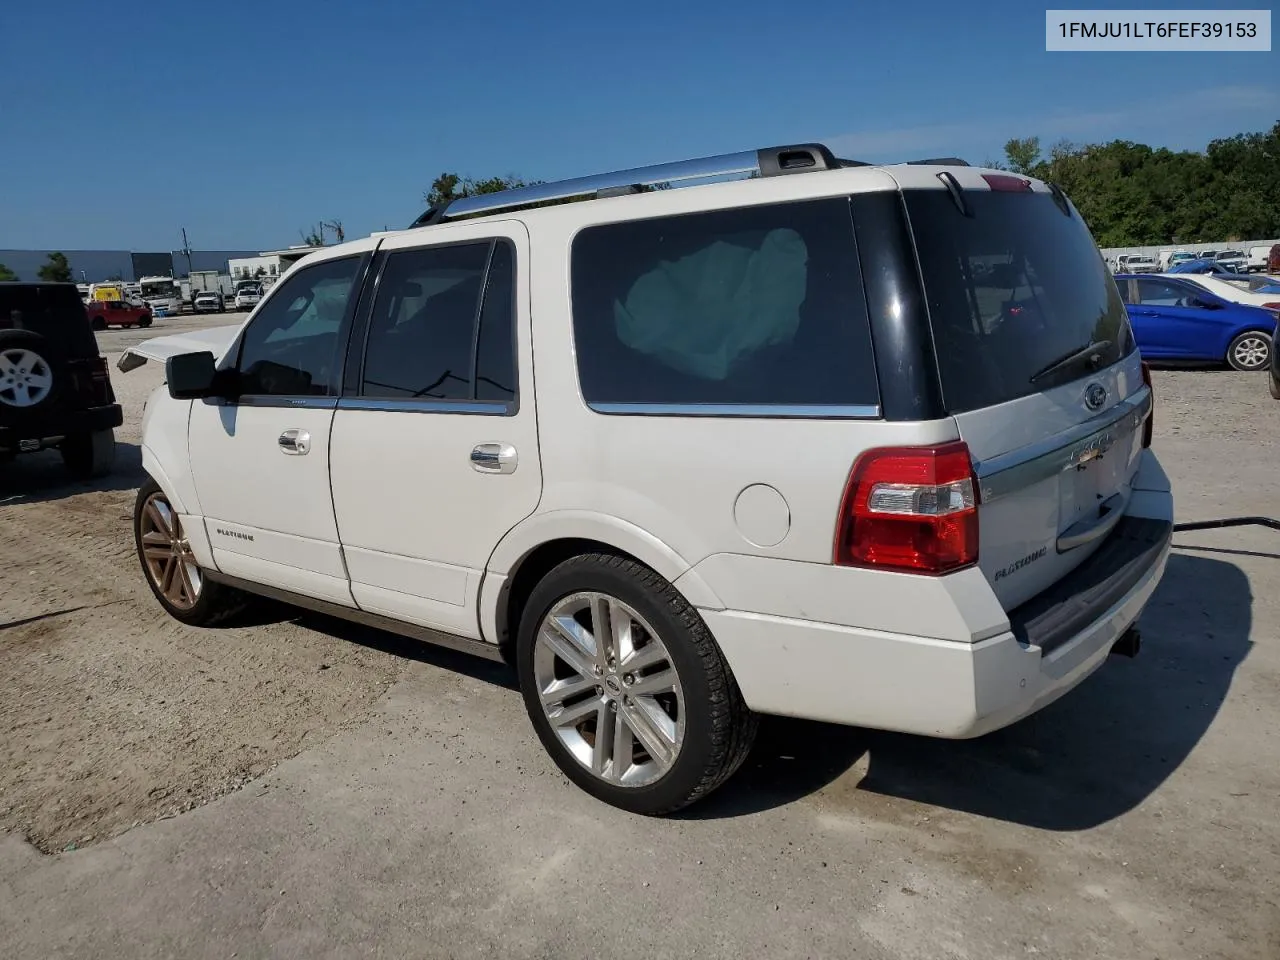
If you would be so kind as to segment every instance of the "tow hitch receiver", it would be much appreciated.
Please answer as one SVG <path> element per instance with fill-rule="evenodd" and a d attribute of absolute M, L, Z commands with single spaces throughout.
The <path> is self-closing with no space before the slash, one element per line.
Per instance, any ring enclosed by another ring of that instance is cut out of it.
<path fill-rule="evenodd" d="M 1141 645 L 1141 638 L 1139 629 L 1135 626 L 1130 626 L 1116 641 L 1110 651 L 1111 655 L 1118 655 L 1132 658 L 1138 655 Z"/>

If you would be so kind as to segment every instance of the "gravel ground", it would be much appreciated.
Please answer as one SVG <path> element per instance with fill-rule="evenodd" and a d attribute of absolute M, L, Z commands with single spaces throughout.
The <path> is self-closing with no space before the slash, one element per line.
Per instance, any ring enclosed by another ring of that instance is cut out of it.
<path fill-rule="evenodd" d="M 143 403 L 164 373 L 156 363 L 122 375 L 114 365 L 124 347 L 158 335 L 239 322 L 240 314 L 162 320 L 149 330 L 110 330 L 98 333 L 126 419 L 118 437 L 118 468 L 113 476 L 94 485 L 67 483 L 56 452 L 21 457 L 0 474 L 0 542 L 7 544 L 0 561 L 0 831 L 17 831 L 45 853 L 88 844 L 148 821 L 182 812 L 234 789 L 344 726 L 358 722 L 404 670 L 403 658 L 299 625 L 299 612 L 271 606 L 263 614 L 276 622 L 213 632 L 185 628 L 162 613 L 141 577 L 132 545 L 131 520 L 135 492 L 143 477 L 138 446 Z"/>
<path fill-rule="evenodd" d="M 1081 688 L 1028 721 L 974 742 L 953 743 L 771 719 L 741 775 L 688 816 L 663 822 L 619 815 L 568 786 L 540 753 L 503 670 L 332 621 L 277 609 L 256 626 L 210 631 L 187 630 L 163 615 L 144 586 L 131 550 L 128 516 L 141 474 L 136 446 L 142 401 L 160 377 L 153 365 L 113 379 L 126 410 L 119 474 L 96 488 L 62 482 L 56 455 L 24 458 L 0 483 L 0 830 L 47 853 L 92 845 L 71 855 L 25 859 L 0 840 L 0 942 L 13 942 L 16 956 L 214 956 L 239 955 L 343 956 L 375 944 L 389 955 L 489 955 L 851 955 L 875 957 L 1278 958 L 1280 950 L 1280 540 L 1260 528 L 1180 535 L 1164 581 L 1143 618 L 1144 652 L 1134 661 L 1115 660 Z M 1280 412 L 1260 376 L 1220 371 L 1158 371 L 1156 447 L 1174 482 L 1180 520 L 1279 512 Z M 588 903 L 610 884 L 617 895 L 603 926 L 667 918 L 635 941 L 605 935 Z M 99 339 L 111 358 L 139 332 L 107 331 Z M 131 830 L 235 791 L 234 796 L 163 824 Z M 235 320 L 171 321 L 153 333 Z"/>

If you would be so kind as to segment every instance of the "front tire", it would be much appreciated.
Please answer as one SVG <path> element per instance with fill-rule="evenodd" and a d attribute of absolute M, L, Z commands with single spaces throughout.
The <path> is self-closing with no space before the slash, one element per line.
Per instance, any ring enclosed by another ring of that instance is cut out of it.
<path fill-rule="evenodd" d="M 1274 347 L 1271 336 L 1261 331 L 1245 331 L 1234 338 L 1228 348 L 1226 360 L 1230 367 L 1239 371 L 1254 371 L 1266 368 L 1270 364 L 1271 352 Z"/>
<path fill-rule="evenodd" d="M 658 815 L 677 811 L 715 790 L 739 768 L 753 741 L 759 721 L 746 705 L 725 659 L 698 613 L 667 580 L 635 561 L 607 553 L 577 556 L 556 566 L 534 589 L 524 609 L 517 636 L 516 665 L 526 709 L 544 747 L 569 779 L 596 798 L 634 813 Z"/>
<path fill-rule="evenodd" d="M 73 478 L 81 480 L 95 479 L 108 475 L 114 466 L 116 447 L 113 429 L 106 429 L 72 435 L 61 441 L 60 450 L 66 468 Z"/>
<path fill-rule="evenodd" d="M 190 626 L 213 627 L 240 613 L 248 604 L 250 598 L 239 590 L 207 580 L 193 556 L 179 517 L 161 487 L 149 477 L 139 490 L 135 501 L 134 528 L 136 552 L 146 580 L 157 600 L 170 616 Z"/>

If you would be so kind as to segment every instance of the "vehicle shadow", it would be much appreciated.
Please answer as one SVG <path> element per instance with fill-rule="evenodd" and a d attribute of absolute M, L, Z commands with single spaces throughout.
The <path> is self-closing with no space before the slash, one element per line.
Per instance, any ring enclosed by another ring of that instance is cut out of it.
<path fill-rule="evenodd" d="M 87 481 L 74 480 L 68 477 L 59 452 L 53 449 L 31 454 L 22 454 L 8 461 L 0 462 L 0 510 L 7 506 L 59 500 L 90 492 L 117 491 L 136 489 L 145 481 L 140 445 L 117 441 L 115 462 L 111 473 L 104 477 Z"/>
<path fill-rule="evenodd" d="M 950 741 L 766 717 L 758 744 L 738 775 L 721 790 L 683 815 L 696 819 L 735 817 L 789 803 L 822 789 L 830 802 L 856 807 L 856 793 L 875 793 L 1053 831 L 1083 830 L 1117 818 L 1143 802 L 1176 770 L 1203 736 L 1225 700 L 1234 672 L 1249 653 L 1252 597 L 1247 577 L 1236 565 L 1206 557 L 1173 553 L 1163 580 L 1140 620 L 1145 645 L 1136 660 L 1112 657 L 1100 671 L 1065 697 L 1024 721 L 976 740 Z M 866 752 L 869 772 L 857 783 L 843 775 Z"/>
<path fill-rule="evenodd" d="M 519 691 L 514 670 L 505 664 L 343 619 L 263 598 L 241 616 L 236 618 L 235 626 L 249 626 L 281 622 L 287 622 L 402 659 L 415 661 L 467 676 L 508 690 Z"/>

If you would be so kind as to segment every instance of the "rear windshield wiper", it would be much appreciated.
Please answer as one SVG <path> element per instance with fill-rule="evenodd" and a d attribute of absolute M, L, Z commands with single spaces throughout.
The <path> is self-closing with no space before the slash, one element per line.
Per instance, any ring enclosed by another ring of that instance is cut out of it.
<path fill-rule="evenodd" d="M 1031 376 L 1030 383 L 1034 384 L 1052 374 L 1086 360 L 1090 368 L 1095 370 L 1102 362 L 1102 352 L 1112 345 L 1112 340 L 1096 340 L 1055 360 Z"/>

